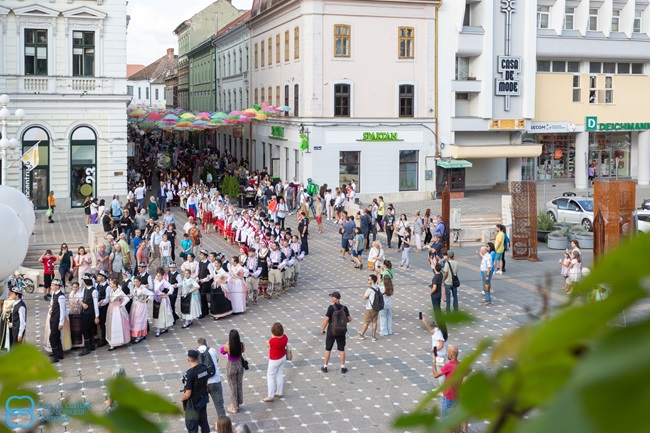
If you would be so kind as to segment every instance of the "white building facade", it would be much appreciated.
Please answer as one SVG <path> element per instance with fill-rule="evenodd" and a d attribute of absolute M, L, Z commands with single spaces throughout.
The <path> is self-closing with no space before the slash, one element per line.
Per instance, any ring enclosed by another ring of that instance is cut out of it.
<path fill-rule="evenodd" d="M 254 2 L 249 26 L 251 30 L 252 103 L 290 106 L 292 110 L 285 116 L 254 124 L 252 168 L 267 168 L 276 177 L 304 182 L 309 176 L 317 183 L 333 187 L 354 180 L 362 201 L 382 194 L 386 200 L 427 197 L 434 189 L 433 174 L 436 150 L 434 104 L 435 61 L 434 56 L 436 1 L 332 1 L 322 0 L 304 1 L 290 0 L 271 2 Z M 307 151 L 301 151 L 300 144 L 307 137 L 309 145 Z"/>
<path fill-rule="evenodd" d="M 127 193 L 127 175 L 126 105 L 128 101 L 126 82 L 126 2 L 116 0 L 90 1 L 79 7 L 79 2 L 31 2 L 6 0 L 0 7 L 0 89 L 11 97 L 10 111 L 21 108 L 27 112 L 21 125 L 9 124 L 8 135 L 22 141 L 21 149 L 10 150 L 8 157 L 8 184 L 21 190 L 34 199 L 37 208 L 46 208 L 48 191 L 53 191 L 58 207 L 81 207 L 85 196 L 102 197 Z M 19 163 L 13 164 L 23 152 L 39 143 L 39 165 L 28 174 Z"/>

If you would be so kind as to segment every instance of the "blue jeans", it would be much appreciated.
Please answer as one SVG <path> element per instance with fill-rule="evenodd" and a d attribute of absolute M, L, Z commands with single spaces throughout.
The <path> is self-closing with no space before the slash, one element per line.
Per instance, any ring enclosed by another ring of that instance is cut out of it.
<path fill-rule="evenodd" d="M 442 398 L 441 405 L 442 411 L 441 415 L 444 420 L 447 416 L 449 411 L 453 409 L 454 408 L 456 404 L 456 400 L 448 400 L 444 395 Z"/>
<path fill-rule="evenodd" d="M 223 394 L 222 389 L 222 382 L 208 384 L 208 391 L 215 407 L 215 409 L 218 415 L 226 415 L 226 411 L 225 411 Z"/>
<path fill-rule="evenodd" d="M 139 205 L 139 210 L 140 210 L 145 208 L 144 203 L 144 198 L 142 199 L 136 199 L 136 200 Z"/>
<path fill-rule="evenodd" d="M 381 335 L 392 335 L 392 308 L 385 308 L 379 312 L 380 327 L 380 331 Z"/>
<path fill-rule="evenodd" d="M 490 289 L 491 283 L 491 278 L 492 274 L 491 273 L 488 277 L 485 272 L 481 271 L 480 273 L 481 277 L 481 282 L 483 291 L 485 298 L 485 302 L 491 303 L 491 293 Z M 486 292 L 485 287 L 488 286 L 488 290 Z"/>
<path fill-rule="evenodd" d="M 451 296 L 453 296 L 453 308 L 456 313 L 458 310 L 458 300 L 457 287 L 454 287 L 453 284 L 448 285 L 444 284 L 446 296 L 446 312 L 450 313 L 451 309 Z"/>
<path fill-rule="evenodd" d="M 66 284 L 66 275 L 71 275 L 70 268 L 71 267 L 65 266 L 60 266 L 59 269 L 60 276 L 62 281 Z"/>

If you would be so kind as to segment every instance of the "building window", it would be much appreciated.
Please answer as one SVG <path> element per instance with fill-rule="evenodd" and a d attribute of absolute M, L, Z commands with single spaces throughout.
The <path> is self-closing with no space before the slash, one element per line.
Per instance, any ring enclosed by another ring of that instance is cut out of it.
<path fill-rule="evenodd" d="M 418 150 L 402 150 L 399 155 L 399 191 L 418 191 Z"/>
<path fill-rule="evenodd" d="M 260 47 L 261 45 L 261 67 L 264 67 L 265 65 L 265 46 L 264 42 L 261 42 Z"/>
<path fill-rule="evenodd" d="M 350 95 L 351 86 L 348 84 L 335 84 L 334 89 L 334 117 L 350 117 L 350 109 L 351 93 Z"/>
<path fill-rule="evenodd" d="M 284 90 L 284 104 L 285 106 L 289 106 L 289 85 L 285 85 Z M 288 116 L 288 112 L 286 110 L 283 115 Z"/>
<path fill-rule="evenodd" d="M 611 31 L 614 32 L 619 32 L 620 18 L 620 10 L 613 10 Z"/>
<path fill-rule="evenodd" d="M 643 71 L 644 64 L 642 63 L 633 63 L 632 66 L 632 74 L 641 74 L 645 73 Z"/>
<path fill-rule="evenodd" d="M 138 87 L 138 98 L 139 100 L 142 99 L 141 90 L 142 90 L 141 87 Z"/>
<path fill-rule="evenodd" d="M 633 33 L 641 33 L 642 31 L 642 11 L 638 10 L 635 11 L 635 12 L 633 24 Z"/>
<path fill-rule="evenodd" d="M 261 101 L 262 103 L 265 102 L 265 89 L 263 88 L 261 88 Z"/>
<path fill-rule="evenodd" d="M 573 73 L 576 72 L 580 72 L 580 62 L 578 61 L 571 61 L 567 62 L 567 72 Z"/>
<path fill-rule="evenodd" d="M 399 85 L 399 117 L 414 117 L 414 85 Z"/>
<path fill-rule="evenodd" d="M 278 63 L 278 65 L 281 61 L 281 53 L 280 34 L 277 34 L 276 37 L 276 63 Z"/>
<path fill-rule="evenodd" d="M 589 8 L 589 13 L 588 30 L 593 31 L 597 31 L 598 29 L 598 9 L 596 8 Z"/>
<path fill-rule="evenodd" d="M 273 100 L 272 91 L 272 87 L 268 87 L 268 100 L 269 104 L 272 104 Z"/>
<path fill-rule="evenodd" d="M 48 30 L 25 29 L 25 36 L 24 60 L 25 64 L 25 75 L 48 75 Z"/>
<path fill-rule="evenodd" d="M 607 104 L 611 104 L 614 102 L 613 99 L 613 77 L 609 76 L 605 76 L 605 103 Z"/>
<path fill-rule="evenodd" d="M 334 25 L 334 35 L 335 57 L 350 57 L 350 49 L 351 27 L 348 25 Z"/>
<path fill-rule="evenodd" d="M 258 46 L 257 42 L 254 46 L 254 64 L 255 68 L 258 68 Z"/>
<path fill-rule="evenodd" d="M 589 81 L 590 79 L 589 102 L 590 104 L 594 104 L 598 102 L 597 78 L 597 77 L 598 76 L 590 76 Z"/>
<path fill-rule="evenodd" d="M 134 86 L 127 85 L 127 95 L 132 96 L 134 95 Z"/>
<path fill-rule="evenodd" d="M 460 81 L 468 80 L 469 76 L 469 57 L 456 57 L 456 65 L 455 76 L 456 80 L 462 80 Z"/>
<path fill-rule="evenodd" d="M 294 59 L 299 59 L 300 53 L 300 32 L 299 27 L 295 27 L 294 30 Z"/>
<path fill-rule="evenodd" d="M 575 7 L 572 7 L 566 6 L 565 11 L 564 23 L 564 27 L 562 27 L 566 30 L 574 30 L 575 11 Z"/>
<path fill-rule="evenodd" d="M 567 72 L 566 71 L 566 62 L 564 61 L 553 61 L 552 64 L 552 72 L 559 73 Z"/>
<path fill-rule="evenodd" d="M 298 178 L 299 176 L 300 171 L 299 168 L 299 159 L 300 157 L 299 152 L 298 150 L 294 150 L 294 177 Z"/>
<path fill-rule="evenodd" d="M 604 64 L 603 62 L 603 73 L 608 74 L 614 74 L 616 71 L 616 63 L 609 62 L 605 62 Z"/>
<path fill-rule="evenodd" d="M 471 26 L 471 4 L 466 4 L 465 7 L 463 21 L 463 25 L 464 27 Z"/>
<path fill-rule="evenodd" d="M 299 85 L 295 83 L 294 88 L 294 116 L 299 116 Z"/>
<path fill-rule="evenodd" d="M 155 89 L 155 100 L 159 100 L 159 89 Z"/>
<path fill-rule="evenodd" d="M 411 27 L 399 27 L 398 33 L 399 35 L 399 59 L 414 59 L 414 29 Z"/>
<path fill-rule="evenodd" d="M 549 29 L 550 11 L 550 6 L 537 6 L 537 29 Z"/>
<path fill-rule="evenodd" d="M 280 86 L 276 86 L 276 102 L 275 106 L 278 107 L 280 106 L 281 100 L 281 95 Z"/>
<path fill-rule="evenodd" d="M 360 151 L 341 151 L 339 154 L 339 181 L 338 185 L 345 185 L 353 180 L 356 184 L 356 193 L 360 192 Z"/>
<path fill-rule="evenodd" d="M 602 63 L 600 62 L 590 62 L 590 73 L 596 73 L 598 74 L 602 72 Z"/>
<path fill-rule="evenodd" d="M 617 67 L 618 74 L 629 74 L 630 72 L 630 63 L 619 63 L 618 62 Z"/>
<path fill-rule="evenodd" d="M 285 62 L 288 62 L 290 58 L 290 35 L 288 29 L 286 32 L 285 30 L 284 52 Z"/>
<path fill-rule="evenodd" d="M 254 92 L 254 104 L 259 104 L 259 100 L 258 95 L 259 97 L 258 89 L 255 89 Z"/>
<path fill-rule="evenodd" d="M 94 76 L 95 54 L 94 40 L 95 34 L 94 32 L 73 31 L 73 76 Z"/>
<path fill-rule="evenodd" d="M 145 90 L 145 99 L 148 100 L 150 99 L 149 91 L 149 87 L 146 87 Z"/>
<path fill-rule="evenodd" d="M 537 72 L 550 72 L 551 68 L 551 63 L 550 61 L 546 61 L 538 60 L 537 63 Z"/>
<path fill-rule="evenodd" d="M 574 75 L 573 78 L 573 94 L 572 101 L 575 102 L 581 102 L 581 96 L 580 79 L 580 75 Z"/>
<path fill-rule="evenodd" d="M 268 66 L 271 67 L 272 65 L 273 54 L 272 51 L 272 38 L 268 38 L 267 44 L 268 56 Z"/>
<path fill-rule="evenodd" d="M 39 165 L 30 171 L 26 171 L 23 165 L 22 177 L 23 192 L 28 198 L 32 199 L 36 209 L 48 209 L 48 203 L 47 197 L 50 190 L 50 179 L 49 148 L 50 138 L 48 133 L 43 128 L 36 126 L 27 128 L 22 136 L 22 149 L 23 153 L 29 151 L 34 145 L 38 144 Z"/>
<path fill-rule="evenodd" d="M 70 153 L 71 197 L 71 203 L 72 207 L 82 207 L 85 197 L 94 197 L 96 192 L 95 190 L 96 182 L 96 153 L 97 141 L 96 136 L 93 130 L 84 126 L 74 130 L 71 137 Z"/>

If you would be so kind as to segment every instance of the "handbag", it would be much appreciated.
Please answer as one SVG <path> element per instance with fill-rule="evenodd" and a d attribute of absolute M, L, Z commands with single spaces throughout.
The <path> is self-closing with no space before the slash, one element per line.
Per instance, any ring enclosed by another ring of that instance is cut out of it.
<path fill-rule="evenodd" d="M 449 267 L 449 272 L 451 273 L 452 279 L 452 283 L 453 287 L 458 287 L 460 286 L 460 282 L 458 277 L 457 274 L 454 273 L 451 266 L 448 261 Z"/>
<path fill-rule="evenodd" d="M 241 358 L 242 365 L 244 369 L 245 370 L 249 370 L 249 363 L 244 357 L 242 353 Z"/>
<path fill-rule="evenodd" d="M 51 208 L 48 208 L 45 214 L 48 218 L 52 216 L 53 212 Z"/>
<path fill-rule="evenodd" d="M 292 352 L 287 346 L 286 351 L 286 360 L 288 361 L 292 361 L 293 358 L 292 353 Z"/>

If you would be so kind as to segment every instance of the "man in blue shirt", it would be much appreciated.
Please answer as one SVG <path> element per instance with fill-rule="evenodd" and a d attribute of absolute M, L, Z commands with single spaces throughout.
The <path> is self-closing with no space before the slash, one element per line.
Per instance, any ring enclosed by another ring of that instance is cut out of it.
<path fill-rule="evenodd" d="M 354 233 L 356 226 L 355 222 L 353 217 L 348 217 L 347 212 L 343 211 L 344 218 L 346 218 L 346 222 L 342 225 L 341 230 L 342 237 L 341 246 L 341 255 L 340 259 L 345 261 L 345 253 L 349 251 L 350 247 L 350 242 L 354 237 Z"/>
<path fill-rule="evenodd" d="M 442 217 L 441 215 L 437 215 L 434 235 L 438 234 L 442 240 L 445 230 L 445 225 L 443 221 L 442 222 Z"/>

